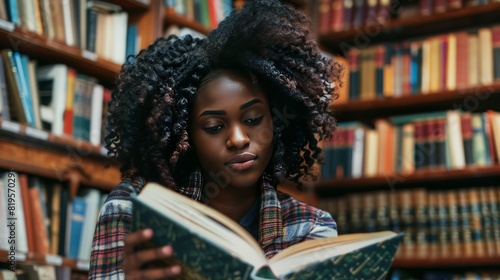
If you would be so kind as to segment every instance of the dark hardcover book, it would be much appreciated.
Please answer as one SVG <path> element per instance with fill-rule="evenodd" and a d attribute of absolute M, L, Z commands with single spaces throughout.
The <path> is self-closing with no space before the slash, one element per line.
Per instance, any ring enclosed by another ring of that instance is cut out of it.
<path fill-rule="evenodd" d="M 494 68 L 494 77 L 495 81 L 496 81 L 500 80 L 500 25 L 496 25 L 492 27 L 492 36 L 493 52 L 493 56 L 494 64 L 493 62 Z"/>
<path fill-rule="evenodd" d="M 465 160 L 466 165 L 472 165 L 474 161 L 473 156 L 473 134 L 472 125 L 471 114 L 469 113 L 464 113 L 461 117 L 461 126 L 463 141 L 464 148 Z"/>
<path fill-rule="evenodd" d="M 69 196 L 69 189 L 66 187 L 62 187 L 61 190 L 60 202 L 59 223 L 59 228 L 58 247 L 57 245 L 58 250 L 57 254 L 61 256 L 66 256 L 67 249 L 66 242 L 66 234 L 68 233 L 66 229 L 67 227 L 68 205 L 70 199 Z"/>
<path fill-rule="evenodd" d="M 364 25 L 364 23 L 366 16 L 367 4 L 367 0 L 353 0 L 353 14 L 352 27 L 360 27 Z"/>
<path fill-rule="evenodd" d="M 385 51 L 385 47 L 382 45 L 376 48 L 375 55 L 375 68 L 376 74 L 375 72 L 376 80 L 376 93 L 377 97 L 383 97 L 384 93 L 384 69 Z"/>
<path fill-rule="evenodd" d="M 425 167 L 426 161 L 425 145 L 424 140 L 425 134 L 424 136 L 425 128 L 425 122 L 423 121 L 417 121 L 414 123 L 415 153 L 414 158 L 415 166 L 415 170 L 419 170 Z"/>
<path fill-rule="evenodd" d="M 86 49 L 92 52 L 95 52 L 96 48 L 96 41 L 97 27 L 98 15 L 97 11 L 94 10 L 88 7 L 87 12 L 87 29 L 86 33 L 87 38 L 86 39 Z"/>
<path fill-rule="evenodd" d="M 313 277 L 317 279 L 355 278 L 376 279 L 384 277 L 389 269 L 403 234 L 387 231 L 372 233 L 352 234 L 306 241 L 289 247 L 268 260 L 256 240 L 238 224 L 216 210 L 157 184 L 149 183 L 139 195 L 132 198 L 133 208 L 132 231 L 151 227 L 155 232 L 153 238 L 143 246 L 154 247 L 170 244 L 174 247 L 175 258 L 168 258 L 149 263 L 149 267 L 163 267 L 176 263 L 181 264 L 184 279 L 309 279 Z"/>
<path fill-rule="evenodd" d="M 349 52 L 348 56 L 349 60 L 349 79 L 350 83 L 349 84 L 349 100 L 358 100 L 360 95 L 360 72 L 358 67 L 359 51 L 356 49 L 351 49 Z"/>
<path fill-rule="evenodd" d="M 353 9 L 354 0 L 343 0 L 343 28 L 344 30 L 348 29 L 352 27 Z"/>
<path fill-rule="evenodd" d="M 435 124 L 434 126 L 435 121 L 433 120 L 428 120 L 424 122 L 424 143 L 425 163 L 425 167 L 433 169 L 436 167 L 436 144 L 434 135 L 435 131 Z"/>
<path fill-rule="evenodd" d="M 435 167 L 440 169 L 444 169 L 446 166 L 446 120 L 443 118 L 438 118 L 434 120 L 435 154 Z"/>
<path fill-rule="evenodd" d="M 354 128 L 347 128 L 345 131 L 345 158 L 344 177 L 351 177 L 352 175 L 352 166 L 353 162 L 352 157 L 354 141 Z"/>
<path fill-rule="evenodd" d="M 4 65 L 2 56 L 0 56 L 0 105 L 1 103 L 0 111 L 0 115 L 3 120 L 10 120 L 10 114 L 9 103 L 7 87 L 5 71 L 6 71 Z"/>
<path fill-rule="evenodd" d="M 333 152 L 332 139 L 328 140 L 325 140 L 322 149 L 324 157 L 324 163 L 322 166 L 322 170 L 321 175 L 322 179 L 328 179 L 332 177 L 333 161 Z"/>

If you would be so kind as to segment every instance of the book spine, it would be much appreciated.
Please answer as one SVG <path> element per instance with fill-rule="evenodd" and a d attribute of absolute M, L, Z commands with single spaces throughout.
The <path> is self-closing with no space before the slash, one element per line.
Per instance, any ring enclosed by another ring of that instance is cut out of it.
<path fill-rule="evenodd" d="M 330 31 L 331 21 L 330 16 L 331 18 L 330 5 L 330 0 L 321 0 L 319 4 L 319 12 L 318 16 L 319 18 L 319 33 L 322 34 L 326 33 Z"/>
<path fill-rule="evenodd" d="M 96 52 L 96 41 L 97 27 L 97 23 L 98 17 L 97 12 L 90 8 L 88 8 L 87 11 L 87 34 L 86 45 L 86 49 L 92 52 Z"/>
<path fill-rule="evenodd" d="M 499 196 L 496 196 L 496 187 L 487 187 L 487 197 L 489 205 L 490 211 L 494 242 L 495 244 L 495 249 L 496 255 L 500 255 L 500 199 L 500 189 L 498 190 Z"/>
<path fill-rule="evenodd" d="M 500 25 L 495 25 L 493 26 L 492 27 L 492 42 L 493 52 L 494 80 L 499 82 L 500 78 Z"/>
<path fill-rule="evenodd" d="M 439 191 L 435 194 L 437 195 L 437 200 L 438 234 L 438 256 L 441 258 L 445 258 L 449 257 L 451 252 L 450 248 L 448 224 L 448 218 L 446 201 L 445 196 L 445 191 Z"/>
<path fill-rule="evenodd" d="M 414 152 L 415 150 L 414 157 L 415 170 L 420 170 L 424 168 L 425 166 L 426 161 L 424 137 L 424 122 L 422 121 L 417 121 L 415 122 L 414 123 L 414 146 L 415 144 Z"/>
<path fill-rule="evenodd" d="M 470 218 L 471 224 L 470 224 L 472 240 L 473 252 L 474 257 L 481 257 L 485 255 L 485 249 L 483 245 L 484 239 L 481 222 L 481 217 L 480 202 L 479 197 L 478 190 L 474 188 L 470 188 L 472 189 L 468 189 L 468 200 L 470 212 L 471 213 Z"/>
<path fill-rule="evenodd" d="M 20 98 L 21 98 L 21 102 L 26 116 L 26 120 L 29 126 L 36 127 L 34 116 L 33 109 L 31 102 L 31 98 L 28 91 L 28 85 L 26 80 L 26 76 L 24 72 L 25 70 L 22 66 L 21 55 L 16 52 L 12 52 L 12 55 L 9 55 L 11 65 L 15 66 L 15 69 L 13 68 L 15 78 L 18 85 Z"/>
<path fill-rule="evenodd" d="M 464 113 L 461 117 L 461 121 L 462 121 L 461 125 L 464 149 L 465 158 L 465 162 L 467 166 L 473 164 L 473 142 L 472 125 L 471 114 L 469 113 Z"/>
<path fill-rule="evenodd" d="M 437 118 L 434 122 L 435 146 L 436 151 L 435 154 L 435 158 L 436 168 L 441 169 L 445 169 L 446 165 L 446 123 L 444 118 Z"/>
<path fill-rule="evenodd" d="M 343 30 L 345 30 L 351 28 L 352 24 L 353 12 L 354 0 L 343 0 Z"/>
<path fill-rule="evenodd" d="M 459 223 L 458 206 L 456 194 L 455 190 L 448 190 L 445 195 L 448 218 L 448 239 L 450 244 L 451 254 L 452 257 L 460 257 L 461 251 L 460 252 Z"/>
<path fill-rule="evenodd" d="M 427 235 L 428 249 L 429 249 L 428 253 L 429 257 L 434 258 L 439 257 L 439 232 L 438 199 L 438 193 L 434 191 L 432 192 L 428 192 L 427 197 L 428 207 L 427 205 L 428 216 L 426 230 L 427 228 Z"/>
<path fill-rule="evenodd" d="M 384 93 L 384 62 L 385 50 L 384 46 L 380 46 L 376 48 L 375 56 L 376 78 L 376 95 L 379 97 L 383 97 Z"/>
<path fill-rule="evenodd" d="M 495 243 L 493 231 L 493 225 L 492 221 L 490 205 L 488 199 L 488 192 L 486 188 L 482 187 L 476 190 L 479 192 L 480 200 L 481 223 L 482 231 L 484 237 L 484 241 L 485 255 L 490 257 L 496 255 L 495 248 Z"/>
<path fill-rule="evenodd" d="M 7 69 L 5 69 L 3 59 L 0 55 L 0 111 L 0 115 L 3 120 L 9 120 L 11 119 L 10 114 L 10 108 L 9 104 L 7 88 L 6 79 L 5 80 L 6 75 L 5 71 L 10 71 Z"/>
<path fill-rule="evenodd" d="M 412 190 L 403 190 L 399 192 L 399 207 L 400 213 L 401 229 L 405 234 L 402 241 L 402 257 L 411 257 L 414 253 L 416 248 L 415 245 L 415 236 L 414 217 L 415 219 L 414 211 L 414 207 L 412 197 Z"/>
<path fill-rule="evenodd" d="M 417 189 L 412 192 L 413 205 L 415 205 L 414 213 L 415 217 L 415 222 L 413 226 L 415 230 L 415 243 L 416 249 L 414 253 L 417 258 L 424 258 L 428 256 L 430 243 L 427 236 L 429 232 L 428 228 L 429 208 L 427 202 L 427 193 L 425 189 Z"/>

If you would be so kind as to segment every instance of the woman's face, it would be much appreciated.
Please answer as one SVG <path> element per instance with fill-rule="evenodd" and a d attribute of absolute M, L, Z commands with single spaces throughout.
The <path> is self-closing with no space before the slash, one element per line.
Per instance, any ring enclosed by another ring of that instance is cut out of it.
<path fill-rule="evenodd" d="M 259 88 L 246 79 L 234 73 L 226 71 L 218 75 L 199 88 L 191 113 L 190 136 L 200 163 L 204 173 L 205 180 L 222 188 L 229 187 L 244 188 L 253 187 L 261 176 L 272 155 L 273 124 L 267 97 Z"/>

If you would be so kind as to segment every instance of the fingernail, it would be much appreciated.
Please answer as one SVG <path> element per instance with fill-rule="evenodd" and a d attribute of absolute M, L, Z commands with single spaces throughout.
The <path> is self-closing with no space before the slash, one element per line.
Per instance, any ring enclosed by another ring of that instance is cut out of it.
<path fill-rule="evenodd" d="M 171 267 L 171 273 L 176 274 L 180 273 L 181 271 L 181 267 L 178 265 Z"/>
<path fill-rule="evenodd" d="M 165 245 L 162 249 L 162 253 L 166 256 L 170 256 L 172 252 L 172 250 L 170 246 L 168 244 L 166 247 Z"/>
<path fill-rule="evenodd" d="M 153 235 L 153 231 L 150 229 L 145 229 L 143 233 L 146 238 L 148 238 L 152 236 Z"/>

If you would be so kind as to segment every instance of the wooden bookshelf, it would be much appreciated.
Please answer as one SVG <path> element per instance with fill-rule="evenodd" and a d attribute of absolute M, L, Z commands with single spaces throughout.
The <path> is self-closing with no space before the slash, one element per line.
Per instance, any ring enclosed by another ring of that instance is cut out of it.
<path fill-rule="evenodd" d="M 176 25 L 180 27 L 186 27 L 192 29 L 196 31 L 205 34 L 209 34 L 210 30 L 200 23 L 178 14 L 174 11 L 173 10 L 168 8 L 164 8 L 163 23 L 164 26 L 172 25 Z"/>
<path fill-rule="evenodd" d="M 356 39 L 361 35 L 369 36 L 369 44 L 395 40 L 400 40 L 411 37 L 434 34 L 448 31 L 497 22 L 500 15 L 500 3 L 496 2 L 490 4 L 464 8 L 448 11 L 444 13 L 437 13 L 427 16 L 420 16 L 398 19 L 393 19 L 382 25 L 375 23 L 371 26 L 369 26 L 337 32 L 329 32 L 325 34 L 320 34 L 318 41 L 332 52 L 337 53 L 341 53 L 340 45 L 345 44 L 354 45 Z M 363 39 L 363 47 L 366 47 L 366 43 Z"/>
<path fill-rule="evenodd" d="M 332 107 L 338 119 L 343 121 L 372 119 L 376 117 L 384 117 L 402 114 L 406 114 L 454 109 L 461 109 L 465 111 L 480 111 L 487 108 L 491 109 L 492 105 L 500 109 L 500 83 L 469 88 L 428 93 L 424 94 L 420 93 L 413 95 L 408 95 L 396 97 L 386 97 L 370 100 L 362 100 L 348 101 L 347 103 L 337 104 L 334 102 Z"/>
<path fill-rule="evenodd" d="M 151 7 L 151 0 L 106 0 L 107 2 L 115 4 L 120 6 L 125 10 L 130 11 L 143 12 L 149 10 Z"/>
<path fill-rule="evenodd" d="M 452 170 L 436 170 L 434 169 L 417 171 L 409 175 L 395 174 L 384 176 L 369 177 L 357 178 L 329 179 L 318 182 L 315 186 L 315 190 L 319 196 L 361 191 L 384 190 L 392 190 L 414 186 L 442 186 L 446 182 L 451 187 L 455 187 L 459 184 L 466 184 L 470 185 L 471 180 L 476 186 L 482 182 L 486 182 L 493 179 L 496 181 L 500 178 L 500 165 L 485 167 L 468 167 L 464 169 Z"/>
<path fill-rule="evenodd" d="M 497 267 L 500 263 L 500 255 L 495 257 L 460 257 L 438 258 L 428 258 L 400 259 L 396 258 L 393 263 L 393 268 L 445 268 L 472 267 Z"/>
<path fill-rule="evenodd" d="M 18 125 L 19 129 L 16 129 L 16 123 L 2 121 L 0 131 L 0 168 L 16 171 L 58 180 L 70 181 L 72 198 L 75 195 L 79 184 L 95 187 L 108 192 L 120 182 L 120 176 L 118 165 L 105 156 L 104 148 L 86 142 L 68 137 L 59 137 L 47 132 L 28 128 L 24 126 Z"/>
<path fill-rule="evenodd" d="M 30 57 L 38 60 L 40 64 L 57 62 L 69 65 L 74 68 L 79 72 L 95 77 L 98 77 L 103 84 L 109 86 L 112 84 L 116 76 L 120 71 L 121 65 L 115 63 L 98 57 L 93 53 L 81 49 L 77 47 L 65 45 L 67 43 L 54 40 L 50 40 L 45 37 L 18 27 L 11 32 L 4 29 L 0 29 L 0 48 L 10 48 L 22 53 L 29 54 Z"/>
<path fill-rule="evenodd" d="M 24 253 L 16 252 L 16 263 L 27 264 L 34 264 L 49 265 L 70 267 L 74 272 L 79 272 L 88 273 L 88 262 L 83 262 L 76 260 L 55 255 L 44 255 L 37 253 L 30 252 L 28 253 Z M 9 261 L 8 256 L 8 251 L 4 250 L 0 250 L 0 262 L 4 262 L 6 263 Z"/>

